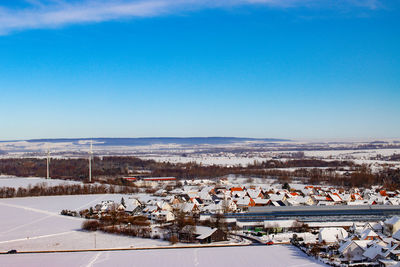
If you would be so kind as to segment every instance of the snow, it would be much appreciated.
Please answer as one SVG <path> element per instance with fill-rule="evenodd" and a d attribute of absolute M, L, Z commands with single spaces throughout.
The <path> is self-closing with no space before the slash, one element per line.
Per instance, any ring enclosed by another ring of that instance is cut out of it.
<path fill-rule="evenodd" d="M 188 157 L 174 156 L 142 156 L 139 158 L 146 159 L 151 159 L 159 162 L 182 163 L 187 163 L 196 162 L 197 164 L 201 164 L 205 166 L 215 165 L 226 166 L 235 166 L 239 165 L 246 166 L 250 164 L 254 164 L 255 161 L 262 162 L 270 159 L 271 158 L 255 157 L 228 156 L 212 155 L 205 155 L 199 154 L 201 155 L 193 155 Z"/>
<path fill-rule="evenodd" d="M 168 246 L 169 242 L 156 239 L 149 239 L 129 237 L 96 232 L 88 232 L 80 230 L 83 219 L 59 215 L 60 210 L 65 209 L 78 210 L 90 207 L 104 200 L 120 201 L 122 197 L 128 199 L 130 195 L 114 194 L 98 195 L 54 196 L 0 199 L 0 213 L 8 215 L 6 220 L 0 220 L 0 251 L 7 251 L 13 249 L 22 251 L 92 249 L 135 248 Z M 1 266 L 8 266 L 34 266 L 53 266 L 56 261 L 58 266 L 70 266 L 73 261 L 74 265 L 97 266 L 125 266 L 134 259 L 138 266 L 213 266 L 217 265 L 224 266 L 313 266 L 323 266 L 320 263 L 308 257 L 296 248 L 289 246 L 281 246 L 277 245 L 272 247 L 264 246 L 175 249 L 143 250 L 139 251 L 117 251 L 66 253 L 32 254 L 1 255 Z M 274 255 L 281 255 L 275 258 Z"/>
<path fill-rule="evenodd" d="M 18 177 L 4 176 L 0 176 L 0 187 L 11 187 L 17 189 L 20 187 L 26 188 L 30 185 L 32 187 L 36 185 L 45 183 L 48 186 L 54 186 L 67 184 L 71 185 L 72 184 L 82 184 L 81 182 L 65 180 L 55 179 L 47 179 L 43 178 L 31 177 L 24 178 Z"/>
<path fill-rule="evenodd" d="M 295 233 L 299 238 L 303 238 L 304 242 L 307 243 L 315 243 L 317 240 L 318 236 L 308 232 L 303 233 L 299 233 L 288 232 L 284 233 L 281 233 L 265 235 L 259 238 L 262 242 L 272 241 L 275 243 L 289 243 Z"/>
<path fill-rule="evenodd" d="M 151 239 L 131 237 L 104 233 L 99 231 L 95 232 L 89 232 L 77 230 L 75 230 L 40 236 L 36 236 L 32 238 L 6 241 L 0 242 L 0 251 L 7 251 L 15 248 L 18 251 L 31 251 L 54 250 L 68 250 L 91 249 L 129 248 L 138 247 L 147 247 L 168 246 L 169 242 L 158 239 Z"/>
<path fill-rule="evenodd" d="M 348 234 L 347 231 L 342 228 L 336 228 L 330 227 L 332 228 L 321 228 L 319 232 L 319 237 L 318 235 L 319 242 L 323 242 L 324 241 L 328 243 L 333 243 L 339 241 L 337 240 L 342 240 L 346 238 L 347 238 Z"/>
<path fill-rule="evenodd" d="M 201 248 L 179 249 L 142 250 L 138 251 L 116 251 L 69 253 L 29 254 L 1 255 L 2 264 L 9 267 L 18 266 L 25 266 L 29 261 L 29 266 L 33 267 L 38 266 L 53 266 L 56 261 L 58 266 L 71 266 L 71 263 L 76 266 L 127 266 L 128 264 L 132 266 L 163 266 L 167 267 L 172 266 L 177 267 L 196 266 L 200 267 L 219 266 L 241 267 L 246 266 L 272 266 L 276 267 L 315 266 L 327 266 L 322 263 L 308 257 L 298 249 L 292 246 L 275 245 L 277 246 L 258 246 L 236 247 Z"/>
<path fill-rule="evenodd" d="M 352 158 L 363 159 L 378 156 L 376 155 L 389 156 L 394 154 L 398 154 L 400 153 L 400 149 L 396 148 L 398 149 L 376 149 L 354 150 L 326 150 L 304 151 L 305 156 L 310 157 L 317 157 L 326 158 L 331 157 L 340 159 Z"/>
<path fill-rule="evenodd" d="M 388 225 L 394 225 L 400 221 L 400 217 L 396 216 L 394 216 L 386 220 L 385 221 L 384 223 Z"/>
<path fill-rule="evenodd" d="M 203 239 L 208 237 L 212 235 L 217 229 L 218 228 L 213 228 L 205 226 L 196 226 L 195 231 L 195 233 L 199 235 L 197 238 L 198 239 Z"/>
<path fill-rule="evenodd" d="M 60 215 L 61 209 L 80 210 L 92 206 L 104 200 L 112 200 L 119 202 L 123 196 L 127 200 L 130 195 L 113 194 L 104 194 L 102 195 L 53 196 L 3 199 L 0 200 L 0 214 L 7 214 L 7 219 L 0 220 L 0 251 L 7 251 L 11 249 L 24 250 L 70 249 L 90 249 L 94 248 L 94 234 L 83 231 L 81 231 L 81 226 L 84 219 Z M 157 240 L 127 237 L 100 233 L 96 233 L 97 244 L 97 248 L 116 248 L 136 246 L 144 247 L 151 246 L 168 245 L 168 242 Z"/>

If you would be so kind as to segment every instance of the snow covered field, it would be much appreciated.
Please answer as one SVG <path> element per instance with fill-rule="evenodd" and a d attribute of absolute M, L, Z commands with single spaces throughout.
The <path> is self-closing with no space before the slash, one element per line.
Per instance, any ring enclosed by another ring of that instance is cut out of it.
<path fill-rule="evenodd" d="M 97 252 L 67 253 L 6 255 L 0 255 L 0 263 L 6 266 L 25 266 L 28 261 L 30 266 L 80 266 L 138 266 L 181 267 L 196 266 L 200 267 L 223 266 L 237 267 L 248 266 L 262 266 L 287 267 L 327 266 L 320 262 L 308 257 L 295 247 L 289 246 L 279 245 L 275 246 L 226 247 L 216 248 L 165 249 L 155 250 L 127 251 Z"/>
<path fill-rule="evenodd" d="M 166 246 L 170 243 L 161 240 L 127 237 L 96 232 L 85 232 L 80 230 L 83 219 L 59 215 L 60 209 L 80 210 L 91 206 L 103 200 L 110 200 L 119 201 L 123 197 L 127 199 L 128 195 L 114 194 L 116 195 L 103 194 L 105 195 L 51 196 L 4 199 L 0 199 L 0 214 L 7 215 L 0 222 L 0 251 L 6 251 L 14 249 L 18 251 L 63 250 L 105 248 L 129 248 Z M 115 266 L 185 266 L 274 266 L 324 266 L 307 256 L 297 249 L 291 246 L 252 246 L 248 247 L 197 248 L 187 249 L 171 249 L 136 251 L 123 251 L 33 254 L 0 255 L 0 266 L 28 266 L 55 266 Z"/>
<path fill-rule="evenodd" d="M 365 150 L 322 150 L 308 151 L 304 151 L 305 156 L 310 157 L 326 158 L 331 157 L 337 159 L 346 159 L 350 158 L 357 159 L 368 159 L 372 157 L 376 157 L 378 155 L 386 156 L 390 156 L 394 154 L 400 154 L 400 149 L 367 149 Z"/>
<path fill-rule="evenodd" d="M 185 157 L 177 155 L 160 155 L 138 156 L 143 159 L 151 159 L 159 162 L 182 163 L 186 163 L 193 162 L 204 165 L 238 166 L 239 165 L 246 166 L 255 162 L 261 162 L 273 159 L 275 157 L 284 157 L 285 154 L 299 152 L 297 151 L 272 151 L 268 152 L 255 152 L 248 156 L 242 156 L 231 153 L 218 154 L 204 154 L 200 153 L 196 154 L 189 154 Z M 328 160 L 353 160 L 358 164 L 394 164 L 400 166 L 399 162 L 382 161 L 373 159 L 379 155 L 384 156 L 390 156 L 394 154 L 400 154 L 400 149 L 368 149 L 364 150 L 314 150 L 304 151 L 304 155 L 307 157 L 311 157 Z M 296 170 L 300 168 L 292 168 Z"/>
<path fill-rule="evenodd" d="M 230 166 L 235 166 L 239 165 L 246 166 L 252 164 L 256 161 L 261 162 L 271 159 L 272 158 L 252 157 L 228 156 L 222 156 L 214 155 L 216 156 L 209 155 L 205 156 L 200 154 L 195 156 L 196 155 L 186 157 L 176 156 L 153 156 L 139 157 L 147 160 L 151 159 L 159 162 L 182 163 L 188 163 L 193 162 L 207 166 L 211 165 Z"/>
<path fill-rule="evenodd" d="M 66 184 L 81 184 L 81 182 L 56 179 L 49 179 L 34 177 L 26 177 L 28 178 L 22 177 L 21 177 L 0 176 L 0 187 L 11 187 L 17 189 L 20 187 L 27 188 L 29 185 L 33 187 L 35 185 L 44 183 L 49 186 L 54 186 Z"/>
<path fill-rule="evenodd" d="M 7 215 L 6 219 L 0 220 L 0 251 L 7 251 L 11 249 L 23 250 L 76 249 L 90 249 L 95 248 L 94 238 L 94 234 L 86 232 L 80 230 L 83 219 L 60 215 L 61 209 L 79 210 L 90 207 L 104 200 L 113 200 L 119 202 L 122 197 L 128 198 L 130 196 L 117 194 L 111 195 L 103 195 L 54 196 L 4 199 L 0 199 L 0 214 Z M 123 247 L 128 248 L 132 246 L 139 247 L 166 245 L 170 243 L 159 240 L 126 237 L 100 233 L 96 233 L 96 248 L 119 248 Z"/>

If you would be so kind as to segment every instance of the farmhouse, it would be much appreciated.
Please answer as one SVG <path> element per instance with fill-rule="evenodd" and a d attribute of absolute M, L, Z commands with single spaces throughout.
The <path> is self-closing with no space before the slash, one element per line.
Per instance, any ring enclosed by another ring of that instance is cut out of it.
<path fill-rule="evenodd" d="M 318 238 L 320 243 L 326 242 L 324 243 L 335 243 L 346 238 L 347 238 L 348 234 L 346 230 L 342 228 L 321 228 L 319 232 Z"/>
<path fill-rule="evenodd" d="M 179 233 L 179 239 L 183 242 L 190 242 L 209 243 L 214 242 L 223 241 L 227 240 L 227 234 L 221 230 L 216 228 L 213 228 L 205 226 L 199 226 L 186 225 Z"/>

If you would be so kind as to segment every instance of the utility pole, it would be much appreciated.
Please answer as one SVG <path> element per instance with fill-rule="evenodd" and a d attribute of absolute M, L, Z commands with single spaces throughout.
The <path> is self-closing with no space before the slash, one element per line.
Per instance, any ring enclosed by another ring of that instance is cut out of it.
<path fill-rule="evenodd" d="M 50 179 L 49 167 L 50 161 L 50 151 L 48 148 L 47 153 L 47 174 L 46 178 L 49 179 Z"/>
<path fill-rule="evenodd" d="M 93 151 L 92 150 L 92 139 L 90 142 L 89 160 L 89 182 L 93 181 L 92 180 L 92 168 L 91 164 Z"/>

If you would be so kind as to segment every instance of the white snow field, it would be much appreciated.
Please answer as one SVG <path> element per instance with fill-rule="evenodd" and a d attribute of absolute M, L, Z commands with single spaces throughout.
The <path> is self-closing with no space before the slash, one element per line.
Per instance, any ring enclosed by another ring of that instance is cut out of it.
<path fill-rule="evenodd" d="M 103 200 L 109 200 L 120 201 L 123 196 L 127 200 L 129 195 L 112 194 L 104 194 L 102 195 L 53 196 L 0 199 L 0 214 L 2 214 L 0 222 L 0 251 L 7 251 L 13 249 L 21 251 L 37 250 L 90 249 L 95 248 L 95 238 L 96 240 L 96 248 L 119 248 L 142 247 L 168 245 L 169 243 L 164 241 L 158 240 L 128 237 L 101 233 L 91 233 L 79 230 L 84 219 L 59 215 L 62 209 L 79 210 L 93 206 Z"/>
<path fill-rule="evenodd" d="M 64 250 L 87 249 L 130 248 L 169 246 L 169 242 L 153 239 L 134 238 L 96 232 L 87 232 L 79 230 L 83 219 L 59 215 L 60 209 L 80 210 L 94 205 L 103 200 L 109 200 L 120 201 L 123 196 L 127 200 L 129 195 L 113 194 L 97 195 L 54 196 L 0 199 L 0 250 L 4 252 L 13 249 L 20 251 Z M 155 266 L 246 266 L 325 266 L 321 263 L 308 257 L 295 247 L 279 245 L 275 246 L 227 247 L 209 248 L 171 249 L 89 252 L 30 254 L 0 255 L 0 266 Z"/>
<path fill-rule="evenodd" d="M 26 177 L 28 178 L 23 177 L 1 176 L 0 177 L 0 187 L 11 187 L 17 189 L 20 187 L 27 188 L 30 186 L 32 187 L 36 185 L 45 183 L 48 186 L 54 186 L 68 184 L 68 185 L 75 184 L 82 184 L 81 182 L 75 181 L 64 180 L 56 179 L 49 179 L 34 177 Z"/>
<path fill-rule="evenodd" d="M 143 267 L 147 266 L 168 267 L 187 267 L 191 266 L 202 267 L 224 266 L 237 267 L 249 266 L 256 267 L 288 267 L 327 266 L 322 263 L 308 257 L 299 250 L 292 246 L 277 245 L 275 246 L 258 246 L 236 247 L 204 248 L 174 249 L 143 250 L 137 251 L 115 251 L 93 252 L 65 253 L 37 254 L 28 254 L 0 255 L 0 265 L 7 266 L 27 266 L 28 262 L 30 267 L 40 266 L 128 266 Z"/>
<path fill-rule="evenodd" d="M 257 156 L 248 157 L 244 157 L 232 155 L 233 156 L 209 155 L 205 155 L 199 154 L 201 155 L 192 155 L 187 157 L 175 156 L 172 155 L 168 156 L 140 156 L 141 159 L 148 160 L 154 160 L 158 162 L 181 163 L 189 163 L 194 162 L 198 164 L 201 164 L 205 166 L 215 165 L 226 166 L 237 166 L 239 165 L 246 166 L 250 164 L 254 164 L 255 161 L 260 162 L 272 159 L 270 158 L 265 158 Z"/>

